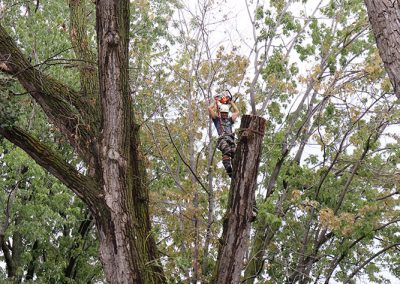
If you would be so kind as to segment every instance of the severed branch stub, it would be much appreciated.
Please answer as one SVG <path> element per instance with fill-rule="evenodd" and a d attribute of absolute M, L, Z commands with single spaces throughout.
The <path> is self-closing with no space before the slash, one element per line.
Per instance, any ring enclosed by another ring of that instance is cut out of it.
<path fill-rule="evenodd" d="M 237 148 L 233 162 L 233 174 L 229 194 L 228 206 L 224 217 L 223 226 L 223 230 L 216 268 L 213 283 L 240 283 L 240 277 L 243 266 L 243 259 L 248 247 L 248 241 L 250 229 L 250 223 L 252 219 L 252 209 L 255 199 L 255 192 L 257 181 L 257 176 L 261 153 L 261 149 L 265 127 L 265 119 L 258 116 L 248 115 L 244 115 L 241 120 L 241 125 L 239 131 L 239 136 Z"/>

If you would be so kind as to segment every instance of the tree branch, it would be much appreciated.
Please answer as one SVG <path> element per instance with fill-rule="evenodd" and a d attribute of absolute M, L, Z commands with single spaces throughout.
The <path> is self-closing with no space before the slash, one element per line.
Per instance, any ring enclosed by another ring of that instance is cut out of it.
<path fill-rule="evenodd" d="M 80 173 L 72 166 L 63 160 L 61 156 L 23 130 L 17 127 L 7 127 L 7 128 L 0 126 L 0 135 L 4 136 L 9 141 L 22 149 L 40 165 L 51 173 L 68 187 L 83 200 L 88 204 L 96 204 L 97 196 L 96 188 L 94 180 Z"/>
<path fill-rule="evenodd" d="M 398 49 L 399 42 L 398 31 L 400 26 L 399 24 L 398 1 L 380 0 L 381 1 L 373 0 L 364 0 L 367 8 L 368 16 L 380 55 L 389 78 L 397 98 L 400 98 L 400 79 L 399 74 L 400 66 L 398 60 L 400 53 Z"/>
<path fill-rule="evenodd" d="M 26 282 L 28 280 L 33 280 L 34 276 L 35 276 L 36 264 L 40 255 L 39 246 L 39 242 L 40 241 L 36 240 L 33 245 L 31 251 L 31 255 L 32 257 L 28 265 L 28 267 L 25 278 Z"/>
<path fill-rule="evenodd" d="M 4 235 L 5 233 L 5 232 L 9 226 L 11 217 L 11 212 L 12 206 L 14 202 L 15 197 L 19 187 L 19 185 L 22 181 L 23 180 L 19 180 L 14 186 L 9 194 L 7 199 L 7 203 L 5 211 L 5 221 L 1 228 L 0 229 L 0 235 Z"/>
<path fill-rule="evenodd" d="M 8 245 L 5 240 L 5 236 L 2 234 L 0 234 L 0 246 L 3 253 L 6 264 L 7 273 L 8 277 L 13 277 L 15 272 L 15 268 L 12 260 L 11 251 Z"/>
<path fill-rule="evenodd" d="M 198 176 L 194 171 L 192 168 L 186 161 L 179 150 L 174 141 L 171 134 L 164 117 L 163 116 L 164 122 L 164 126 L 168 133 L 168 134 L 170 141 L 174 147 L 178 155 L 187 168 L 188 168 L 197 181 L 206 193 L 209 194 L 209 192 L 208 190 Z"/>
<path fill-rule="evenodd" d="M 31 95 L 42 108 L 48 117 L 67 138 L 79 153 L 83 154 L 88 147 L 88 144 L 93 136 L 89 127 L 83 118 L 86 118 L 90 108 L 90 104 L 84 102 L 82 96 L 67 86 L 35 69 L 24 56 L 17 46 L 15 42 L 0 24 L 0 70 L 16 77 L 22 85 Z M 85 155 L 81 155 L 86 159 Z M 77 139 L 79 137 L 83 139 Z"/>
<path fill-rule="evenodd" d="M 352 248 L 364 239 L 367 235 L 368 234 L 365 234 L 360 237 L 347 246 L 346 245 L 347 249 L 341 253 L 342 254 L 336 256 L 332 261 L 329 267 L 326 278 L 324 284 L 328 284 L 329 283 L 334 271 L 339 264 L 347 255 L 351 248 Z M 372 231 L 377 232 L 383 229 L 392 224 L 396 223 L 400 221 L 400 219 L 394 219 L 394 220 L 387 222 L 389 223 L 384 224 L 377 228 Z"/>
<path fill-rule="evenodd" d="M 357 267 L 347 278 L 343 283 L 346 284 L 346 283 L 350 283 L 351 279 L 362 269 L 372 261 L 372 260 L 388 250 L 394 247 L 400 246 L 400 242 L 398 242 L 390 245 L 382 249 L 370 257 Z"/>
<path fill-rule="evenodd" d="M 98 62 L 95 54 L 90 47 L 90 41 L 87 30 L 86 1 L 71 0 L 69 1 L 70 13 L 70 39 L 77 59 L 82 60 L 78 67 L 80 74 L 80 80 L 82 92 L 94 107 L 90 109 L 94 111 L 99 108 L 99 104 L 100 100 L 99 95 L 99 86 L 97 66 L 89 63 L 92 62 Z M 95 112 L 91 116 L 94 120 L 99 119 L 99 114 Z"/>

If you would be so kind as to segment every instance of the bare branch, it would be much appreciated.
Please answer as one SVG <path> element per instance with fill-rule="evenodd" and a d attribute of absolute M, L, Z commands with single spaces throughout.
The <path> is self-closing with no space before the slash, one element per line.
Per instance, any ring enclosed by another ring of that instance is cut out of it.
<path fill-rule="evenodd" d="M 145 125 L 150 133 L 153 141 L 156 147 L 160 157 L 166 167 L 167 171 L 166 171 L 173 179 L 177 187 L 182 190 L 182 192 L 188 193 L 187 192 L 184 188 L 181 183 L 173 172 L 170 165 L 167 161 L 163 154 L 163 152 L 159 145 L 160 145 L 160 141 L 158 141 L 155 135 L 153 130 L 149 127 L 147 123 L 145 123 Z"/>
<path fill-rule="evenodd" d="M 189 169 L 192 174 L 201 186 L 206 193 L 209 194 L 209 192 L 208 190 L 195 172 L 192 168 L 186 161 L 180 152 L 173 139 L 170 131 L 168 127 L 164 117 L 164 126 L 168 133 L 168 134 L 170 141 L 174 147 L 178 155 L 187 168 Z"/>
<path fill-rule="evenodd" d="M 374 259 L 387 251 L 392 248 L 400 246 L 400 242 L 396 242 L 398 243 L 394 243 L 382 249 L 370 257 L 358 266 L 347 278 L 343 283 L 345 284 L 350 282 L 352 278 Z"/>
<path fill-rule="evenodd" d="M 400 194 L 400 192 L 398 191 L 396 191 L 383 197 L 377 198 L 376 201 L 380 201 L 391 197 L 395 195 Z"/>

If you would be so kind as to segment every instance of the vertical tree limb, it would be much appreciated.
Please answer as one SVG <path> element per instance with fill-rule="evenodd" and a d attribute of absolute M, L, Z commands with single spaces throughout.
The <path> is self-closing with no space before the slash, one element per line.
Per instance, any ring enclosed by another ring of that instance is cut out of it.
<path fill-rule="evenodd" d="M 242 117 L 238 144 L 233 164 L 233 177 L 229 194 L 228 207 L 224 219 L 223 226 L 223 230 L 216 268 L 214 283 L 239 283 L 243 264 L 244 256 L 247 251 L 250 227 L 250 223 L 252 219 L 252 210 L 255 199 L 255 191 L 257 183 L 258 166 L 260 161 L 261 149 L 265 126 L 265 119 L 258 116 L 246 115 Z"/>

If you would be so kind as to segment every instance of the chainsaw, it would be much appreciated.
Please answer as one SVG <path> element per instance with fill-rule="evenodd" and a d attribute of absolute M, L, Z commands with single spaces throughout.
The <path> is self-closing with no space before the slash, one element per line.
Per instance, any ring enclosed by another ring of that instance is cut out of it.
<path fill-rule="evenodd" d="M 230 104 L 231 100 L 232 100 L 232 96 L 229 90 L 225 90 L 223 93 L 218 95 L 214 96 L 215 101 L 217 101 L 222 104 Z"/>

